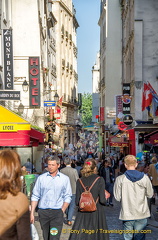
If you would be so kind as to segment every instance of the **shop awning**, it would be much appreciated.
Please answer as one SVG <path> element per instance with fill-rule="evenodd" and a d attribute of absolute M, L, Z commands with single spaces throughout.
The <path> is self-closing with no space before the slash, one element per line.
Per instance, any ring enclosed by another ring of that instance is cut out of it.
<path fill-rule="evenodd" d="M 146 135 L 144 135 L 144 139 L 145 139 L 144 143 L 146 144 L 150 144 L 156 146 L 158 146 L 158 130 L 154 131 Z"/>
<path fill-rule="evenodd" d="M 120 136 L 121 137 L 112 136 L 110 137 L 109 138 L 109 145 L 112 147 L 128 147 L 129 145 L 128 141 L 123 141 L 124 138 Z"/>
<path fill-rule="evenodd" d="M 30 123 L 25 120 L 16 114 L 7 109 L 0 105 L 0 146 L 38 146 L 38 144 L 40 144 L 44 143 L 44 133 L 38 131 L 34 129 L 32 129 Z"/>
<path fill-rule="evenodd" d="M 135 131 L 140 131 L 151 132 L 155 130 L 158 130 L 158 124 L 139 124 L 134 127 Z"/>

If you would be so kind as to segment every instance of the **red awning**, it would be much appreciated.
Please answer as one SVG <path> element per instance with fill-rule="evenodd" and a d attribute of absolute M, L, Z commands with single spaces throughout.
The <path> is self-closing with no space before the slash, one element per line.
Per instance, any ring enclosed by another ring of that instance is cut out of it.
<path fill-rule="evenodd" d="M 30 129 L 32 130 L 20 130 L 16 132 L 0 132 L 0 146 L 38 146 L 40 144 L 44 143 L 44 133 L 38 131 L 34 129 Z"/>
<path fill-rule="evenodd" d="M 144 136 L 145 140 L 144 143 L 149 144 L 156 146 L 158 145 L 158 130 L 157 130 L 155 131 L 154 131 Z"/>

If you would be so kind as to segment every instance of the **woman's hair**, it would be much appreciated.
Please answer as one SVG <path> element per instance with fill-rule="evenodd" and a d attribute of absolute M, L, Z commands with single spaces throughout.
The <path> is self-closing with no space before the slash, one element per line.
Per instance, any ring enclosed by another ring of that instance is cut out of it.
<path fill-rule="evenodd" d="M 18 154 L 15 151 L 11 150 L 1 150 L 0 153 L 0 199 L 5 199 L 7 198 L 7 194 L 10 193 L 14 196 L 16 196 L 21 189 L 21 169 L 20 158 Z"/>
<path fill-rule="evenodd" d="M 153 157 L 151 161 L 152 161 L 153 164 L 157 163 L 157 158 L 155 157 Z"/>
<path fill-rule="evenodd" d="M 89 176 L 95 173 L 96 173 L 96 163 L 94 159 L 90 158 L 89 158 L 85 160 L 83 167 L 81 171 L 82 176 L 88 177 Z"/>

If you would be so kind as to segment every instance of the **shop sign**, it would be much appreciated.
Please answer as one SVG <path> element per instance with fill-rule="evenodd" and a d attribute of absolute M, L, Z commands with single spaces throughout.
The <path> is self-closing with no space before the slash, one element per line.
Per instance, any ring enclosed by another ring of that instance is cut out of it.
<path fill-rule="evenodd" d="M 125 122 L 119 122 L 118 125 L 118 129 L 124 131 L 122 130 L 126 130 L 127 129 L 127 125 L 125 124 L 123 123 Z"/>
<path fill-rule="evenodd" d="M 104 121 L 105 120 L 104 117 L 104 107 L 100 107 L 100 121 Z"/>
<path fill-rule="evenodd" d="M 29 83 L 30 101 L 30 108 L 40 108 L 40 70 L 39 57 L 29 57 Z"/>
<path fill-rule="evenodd" d="M 20 100 L 20 91 L 6 91 L 2 90 L 4 91 L 0 91 L 0 99 L 5 100 Z"/>
<path fill-rule="evenodd" d="M 112 147 L 128 147 L 128 143 L 117 143 L 111 142 L 110 145 Z"/>
<path fill-rule="evenodd" d="M 4 125 L 0 125 L 0 132 L 16 132 L 17 130 L 17 124 L 2 124 Z"/>
<path fill-rule="evenodd" d="M 133 117 L 130 115 L 125 115 L 123 119 L 123 123 L 126 125 L 129 125 L 133 123 Z"/>
<path fill-rule="evenodd" d="M 122 98 L 123 106 L 123 114 L 129 114 L 130 112 L 130 104 L 131 100 L 130 91 L 130 84 L 128 83 L 124 83 L 123 86 L 123 94 Z"/>
<path fill-rule="evenodd" d="M 10 29 L 4 29 L 3 32 L 3 36 L 4 52 L 4 88 L 7 90 L 13 90 L 13 54 L 12 37 L 12 30 Z"/>
<path fill-rule="evenodd" d="M 116 115 L 118 118 L 118 114 L 123 112 L 123 106 L 122 99 L 122 95 L 117 95 L 116 98 Z"/>

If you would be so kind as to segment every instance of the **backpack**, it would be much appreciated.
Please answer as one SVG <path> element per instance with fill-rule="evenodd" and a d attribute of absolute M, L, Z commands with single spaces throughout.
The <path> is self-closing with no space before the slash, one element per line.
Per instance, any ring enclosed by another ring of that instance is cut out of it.
<path fill-rule="evenodd" d="M 93 196 L 90 191 L 95 183 L 100 177 L 97 177 L 94 181 L 90 187 L 85 187 L 83 183 L 79 177 L 79 180 L 84 190 L 84 192 L 82 192 L 79 203 L 79 208 L 81 212 L 92 212 L 97 210 L 96 204 L 98 200 L 98 197 L 95 203 Z"/>

